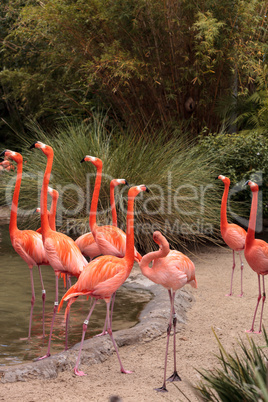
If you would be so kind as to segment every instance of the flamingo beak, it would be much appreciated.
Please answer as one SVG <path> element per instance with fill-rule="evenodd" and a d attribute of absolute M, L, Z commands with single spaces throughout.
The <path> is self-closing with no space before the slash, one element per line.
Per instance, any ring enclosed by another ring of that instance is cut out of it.
<path fill-rule="evenodd" d="M 31 149 L 35 148 L 35 146 L 37 142 L 35 142 L 28 148 Z"/>

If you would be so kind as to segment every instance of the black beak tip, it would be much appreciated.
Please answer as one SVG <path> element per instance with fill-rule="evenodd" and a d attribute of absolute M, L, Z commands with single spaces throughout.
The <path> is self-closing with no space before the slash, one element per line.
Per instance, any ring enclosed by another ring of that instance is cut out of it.
<path fill-rule="evenodd" d="M 125 179 L 125 186 L 126 184 L 129 188 L 130 187 L 127 181 Z"/>
<path fill-rule="evenodd" d="M 6 151 L 8 150 L 4 150 L 0 155 L 0 157 L 4 156 Z"/>
<path fill-rule="evenodd" d="M 79 162 L 82 163 L 85 161 L 84 158 Z"/>
<path fill-rule="evenodd" d="M 150 192 L 148 188 L 147 186 L 145 191 L 148 193 Z"/>
<path fill-rule="evenodd" d="M 35 148 L 35 146 L 37 142 L 35 142 L 28 148 L 31 149 Z"/>

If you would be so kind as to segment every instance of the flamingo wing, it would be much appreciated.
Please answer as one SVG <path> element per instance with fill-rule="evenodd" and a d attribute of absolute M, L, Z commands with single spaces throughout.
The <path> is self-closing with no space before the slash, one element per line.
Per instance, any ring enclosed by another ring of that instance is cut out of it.
<path fill-rule="evenodd" d="M 259 274 L 264 275 L 268 274 L 268 244 L 264 241 L 259 239 L 255 239 L 253 245 L 248 249 L 246 246 L 245 251 L 245 256 L 246 258 L 248 263 L 253 270 Z"/>
<path fill-rule="evenodd" d="M 57 232 L 52 232 L 52 235 L 46 238 L 44 244 L 48 259 L 50 264 L 53 268 L 55 272 L 59 271 L 62 272 L 66 272 L 70 273 L 70 275 L 78 277 L 81 273 L 83 269 L 87 264 L 87 260 L 83 256 L 75 243 L 72 239 L 65 235 L 61 233 Z"/>
<path fill-rule="evenodd" d="M 244 249 L 245 245 L 246 233 L 246 231 L 238 225 L 233 224 L 229 224 L 228 226 L 222 235 L 223 239 L 228 246 L 232 249 L 236 251 Z"/>
<path fill-rule="evenodd" d="M 12 244 L 15 250 L 21 257 L 29 266 L 40 265 L 44 265 L 48 264 L 48 260 L 43 246 L 42 238 L 41 234 L 35 232 L 30 230 L 26 230 L 18 232 L 16 237 L 12 240 Z"/>
<path fill-rule="evenodd" d="M 59 308 L 60 309 L 63 303 L 71 298 L 81 295 L 93 295 L 100 298 L 109 298 L 125 280 L 125 274 L 122 269 L 124 264 L 122 259 L 112 256 L 102 256 L 90 262 L 84 269 L 75 284 L 66 292 L 61 301 Z M 113 279 L 115 281 L 109 281 Z"/>
<path fill-rule="evenodd" d="M 83 255 L 84 255 L 91 258 L 91 259 L 102 254 L 91 232 L 82 235 L 75 240 L 75 243 L 79 248 Z"/>
<path fill-rule="evenodd" d="M 101 250 L 101 254 L 108 255 L 113 255 L 119 257 L 124 257 L 126 248 L 126 234 L 120 229 L 116 227 L 112 226 L 103 226 L 98 228 L 95 237 L 96 242 Z"/>

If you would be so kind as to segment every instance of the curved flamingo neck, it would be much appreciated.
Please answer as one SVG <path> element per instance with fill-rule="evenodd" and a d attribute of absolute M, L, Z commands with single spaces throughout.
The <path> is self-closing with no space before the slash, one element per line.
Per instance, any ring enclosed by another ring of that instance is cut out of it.
<path fill-rule="evenodd" d="M 17 215 L 19 196 L 20 191 L 22 176 L 23 167 L 23 163 L 22 161 L 17 163 L 17 174 L 15 187 L 12 201 L 10 218 L 9 231 L 11 236 L 13 235 L 16 230 L 18 230 L 17 225 Z"/>
<path fill-rule="evenodd" d="M 227 217 L 227 204 L 229 188 L 229 184 L 228 183 L 224 183 L 225 189 L 224 187 L 224 192 L 222 197 L 221 208 L 221 221 L 220 225 L 221 231 L 227 228 L 228 224 Z"/>
<path fill-rule="evenodd" d="M 150 274 L 152 271 L 151 267 L 150 269 L 149 266 L 150 262 L 152 261 L 163 257 L 167 255 L 166 254 L 164 250 L 160 248 L 160 249 L 156 251 L 150 252 L 143 256 L 141 261 L 139 265 L 140 265 L 140 269 L 141 269 L 143 273 L 148 270 Z"/>
<path fill-rule="evenodd" d="M 252 193 L 252 200 L 251 209 L 250 213 L 249 224 L 246 237 L 246 246 L 248 246 L 254 241 L 255 237 L 256 219 L 257 215 L 258 199 L 258 191 L 256 191 Z"/>
<path fill-rule="evenodd" d="M 48 220 L 49 218 L 49 224 L 50 228 L 54 231 L 56 231 L 56 218 L 57 202 L 57 198 L 54 196 L 53 196 L 50 210 Z"/>
<path fill-rule="evenodd" d="M 114 194 L 115 188 L 113 184 L 111 182 L 110 187 L 110 201 L 112 216 L 112 225 L 116 227 L 117 227 L 117 215 L 115 205 L 115 198 Z"/>
<path fill-rule="evenodd" d="M 47 202 L 48 187 L 52 168 L 53 162 L 53 152 L 50 152 L 47 156 L 47 162 L 46 169 L 44 175 L 41 193 L 41 222 L 42 236 L 46 237 L 47 234 L 49 230 L 50 230 L 48 217 Z"/>
<path fill-rule="evenodd" d="M 97 166 L 97 171 L 94 188 L 91 204 L 90 210 L 89 223 L 90 228 L 92 233 L 93 233 L 93 235 L 97 225 L 96 222 L 97 209 L 99 194 L 101 185 L 102 169 L 102 164 L 98 165 Z"/>

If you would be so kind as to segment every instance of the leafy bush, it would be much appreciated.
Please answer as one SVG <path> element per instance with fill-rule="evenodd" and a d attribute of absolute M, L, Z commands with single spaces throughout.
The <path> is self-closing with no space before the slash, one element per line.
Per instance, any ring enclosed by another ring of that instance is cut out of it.
<path fill-rule="evenodd" d="M 51 145 L 54 150 L 54 161 L 50 185 L 60 192 L 57 224 L 59 229 L 66 231 L 76 237 L 89 230 L 88 223 L 89 210 L 96 173 L 95 167 L 89 163 L 80 164 L 81 159 L 87 154 L 101 158 L 103 162 L 103 176 L 97 218 L 99 225 L 110 223 L 109 186 L 111 178 L 125 178 L 129 184 L 146 184 L 151 190 L 150 194 L 137 197 L 135 204 L 136 210 L 135 226 L 136 244 L 143 251 L 149 251 L 153 248 L 152 233 L 156 229 L 164 233 L 172 244 L 176 246 L 180 243 L 216 237 L 219 223 L 219 205 L 220 197 L 216 194 L 213 167 L 210 158 L 200 152 L 200 148 L 189 144 L 184 138 L 179 139 L 159 133 L 148 139 L 131 132 L 122 134 L 115 129 L 110 129 L 105 117 L 96 116 L 88 123 L 79 123 L 66 122 L 55 129 L 53 137 L 49 136 L 37 125 L 32 125 L 33 140 L 25 139 L 22 153 L 27 162 L 24 167 L 24 174 L 19 204 L 23 209 L 33 209 L 37 207 L 46 160 L 45 156 L 39 151 L 29 151 L 29 146 L 35 139 Z M 125 231 L 127 196 L 127 188 L 116 188 L 116 202 L 118 214 L 118 225 Z M 12 174 L 2 175 L 2 204 L 8 191 L 12 195 L 8 182 Z M 35 218 L 31 215 L 31 221 Z M 10 196 L 7 201 L 11 201 Z"/>
<path fill-rule="evenodd" d="M 253 339 L 248 338 L 249 346 L 248 348 L 243 341 L 239 342 L 240 349 L 239 353 L 235 351 L 233 354 L 227 352 L 217 338 L 220 350 L 220 355 L 218 357 L 221 368 L 214 369 L 213 371 L 197 371 L 202 375 L 202 380 L 195 388 L 203 401 L 217 401 L 241 402 L 239 401 L 256 402 L 263 401 L 268 402 L 267 377 L 267 356 L 268 338 L 265 329 L 263 330 L 265 345 L 262 347 L 257 346 Z"/>
<path fill-rule="evenodd" d="M 200 152 L 204 152 L 214 159 L 217 175 L 221 174 L 229 177 L 231 181 L 231 186 L 238 185 L 243 189 L 243 184 L 249 179 L 256 181 L 261 186 L 262 194 L 262 204 L 264 216 L 268 218 L 268 137 L 257 132 L 250 133 L 226 134 L 211 134 L 205 137 L 201 137 L 199 142 Z M 246 187 L 245 190 L 237 192 L 233 199 L 237 203 L 233 207 L 241 214 L 248 217 L 251 203 L 251 193 Z"/>

